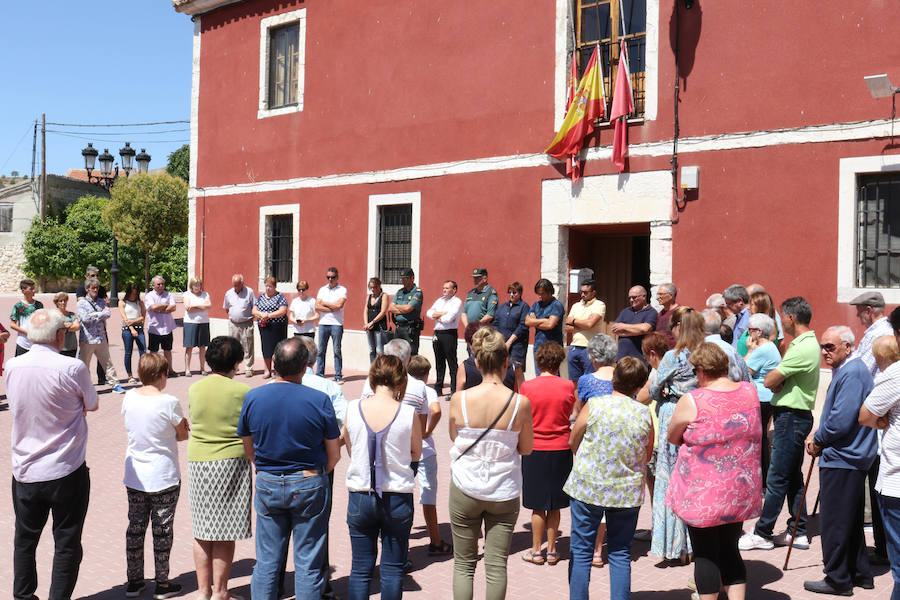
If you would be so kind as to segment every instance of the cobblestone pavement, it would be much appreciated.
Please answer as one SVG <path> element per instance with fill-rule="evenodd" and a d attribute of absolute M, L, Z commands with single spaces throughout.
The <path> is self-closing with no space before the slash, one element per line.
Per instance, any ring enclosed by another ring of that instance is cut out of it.
<path fill-rule="evenodd" d="M 122 480 L 126 437 L 120 413 L 121 397 L 102 386 L 99 412 L 88 414 L 90 432 L 87 461 L 92 479 L 91 500 L 84 531 L 84 559 L 74 597 L 99 600 L 124 598 L 125 565 L 124 548 L 127 502 Z M 803 590 L 803 581 L 822 578 L 819 521 L 818 516 L 810 520 L 811 550 L 794 550 L 788 571 L 782 571 L 786 549 L 744 552 L 749 574 L 749 597 L 753 600 L 781 600 L 817 597 Z M 563 559 L 557 566 L 533 566 L 518 558 L 530 545 L 530 512 L 522 509 L 513 539 L 509 564 L 508 598 L 567 598 L 569 513 L 562 511 L 560 548 Z M 415 568 L 404 580 L 407 598 L 451 598 L 452 557 L 428 557 L 428 537 L 418 508 L 410 542 L 410 556 Z M 648 554 L 649 543 L 633 543 L 632 592 L 636 600 L 686 600 L 691 596 L 687 584 L 692 574 L 692 567 L 659 568 L 657 558 Z M 342 484 L 347 463 L 346 454 L 337 467 L 333 516 L 330 528 L 334 587 L 339 596 L 345 597 L 351 556 L 345 516 L 347 495 Z M 183 492 L 177 511 L 175 541 L 171 559 L 171 578 L 185 586 L 185 597 L 196 597 L 197 588 L 191 551 L 191 536 L 187 494 Z M 0 562 L 0 595 L 11 594 L 14 519 L 8 486 L 0 496 L 0 555 L 8 558 Z M 450 540 L 447 504 L 448 459 L 449 439 L 442 423 L 435 436 L 439 459 L 439 495 L 438 512 L 443 538 Z M 254 540 L 238 541 L 231 583 L 233 593 L 249 599 L 249 586 L 254 560 Z M 47 526 L 38 551 L 39 597 L 46 599 L 52 558 L 52 536 Z M 10 420 L 4 395 L 0 401 L 0 472 L 10 481 Z M 876 589 L 855 591 L 856 598 L 889 598 L 892 581 L 888 567 L 876 567 Z M 591 593 L 596 599 L 609 597 L 608 567 L 593 570 Z M 188 387 L 200 378 L 196 375 L 171 379 L 167 390 L 180 398 L 186 411 Z M 364 372 L 346 371 L 345 396 L 355 398 L 361 390 Z M 113 359 L 122 377 L 122 346 L 120 336 L 111 334 Z M 0 319 L 6 325 L 14 297 L 0 296 Z M 484 568 L 480 563 L 476 575 L 476 598 L 484 598 Z M 148 531 L 145 556 L 147 575 L 152 576 L 152 548 Z M 650 528 L 649 503 L 642 508 L 638 528 Z M 818 485 L 814 474 L 807 506 L 811 511 Z M 176 371 L 183 369 L 183 352 L 174 351 Z M 117 315 L 109 325 L 109 332 L 119 332 Z M 263 385 L 260 375 L 246 380 L 250 385 Z M 181 448 L 182 473 L 186 473 L 184 444 Z M 14 352 L 12 340 L 6 344 L 7 358 Z M 180 343 L 181 331 L 176 333 L 176 348 Z M 152 586 L 142 596 L 149 599 Z M 50 299 L 38 296 L 48 306 Z M 0 393 L 5 394 L 5 387 L 0 384 Z"/>

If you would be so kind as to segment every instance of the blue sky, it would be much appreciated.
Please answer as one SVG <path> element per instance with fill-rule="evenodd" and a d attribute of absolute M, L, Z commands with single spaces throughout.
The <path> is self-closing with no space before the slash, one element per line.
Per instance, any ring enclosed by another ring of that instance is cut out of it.
<path fill-rule="evenodd" d="M 31 174 L 33 125 L 45 112 L 48 122 L 83 124 L 129 123 L 190 120 L 191 71 L 193 24 L 188 16 L 175 12 L 169 0 L 129 0 L 78 2 L 67 0 L 50 0 L 46 2 L 4 2 L 0 55 L 3 59 L 0 99 L 0 174 Z M 118 150 L 128 140 L 138 152 L 143 146 L 152 157 L 150 168 L 164 167 L 169 153 L 189 141 L 189 124 L 148 127 L 89 128 L 48 126 L 48 130 L 72 133 L 47 133 L 47 173 L 64 174 L 68 168 L 84 168 L 81 150 L 90 140 L 101 153 L 106 146 L 118 160 Z M 38 134 L 36 172 L 40 172 L 40 138 Z"/>

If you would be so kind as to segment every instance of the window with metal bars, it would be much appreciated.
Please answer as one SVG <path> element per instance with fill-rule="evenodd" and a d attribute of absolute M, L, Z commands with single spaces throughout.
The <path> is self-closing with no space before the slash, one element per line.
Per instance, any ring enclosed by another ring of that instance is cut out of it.
<path fill-rule="evenodd" d="M 274 276 L 277 282 L 291 282 L 293 268 L 293 215 L 288 214 L 266 216 L 266 277 Z"/>
<path fill-rule="evenodd" d="M 610 108 L 617 72 L 620 50 L 620 40 L 625 39 L 627 48 L 629 69 L 634 98 L 635 112 L 628 116 L 636 118 L 644 115 L 645 95 L 646 0 L 575 0 L 575 48 L 578 76 L 581 77 L 595 47 L 599 43 L 604 75 L 604 91 Z"/>
<path fill-rule="evenodd" d="M 268 97 L 267 108 L 271 109 L 294 105 L 298 105 L 299 47 L 299 23 L 293 23 L 270 30 L 268 88 Z"/>
<path fill-rule="evenodd" d="M 858 175 L 856 244 L 857 248 L 857 265 L 856 286 L 862 288 L 900 288 L 900 172 Z"/>
<path fill-rule="evenodd" d="M 9 203 L 0 204 L 0 232 L 12 232 L 13 212 L 13 204 Z"/>
<path fill-rule="evenodd" d="M 412 240 L 412 204 L 383 205 L 378 208 L 378 233 L 377 254 L 378 275 L 384 284 L 401 284 L 400 271 L 411 266 Z"/>

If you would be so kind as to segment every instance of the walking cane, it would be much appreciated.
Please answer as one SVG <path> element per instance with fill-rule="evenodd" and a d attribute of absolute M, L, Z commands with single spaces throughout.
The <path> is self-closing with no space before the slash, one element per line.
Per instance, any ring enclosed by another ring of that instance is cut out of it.
<path fill-rule="evenodd" d="M 800 511 L 798 510 L 792 532 L 785 561 L 782 570 L 786 571 L 797 532 L 799 523 Z M 809 467 L 801 498 L 801 507 L 805 506 L 805 501 L 816 457 L 813 456 Z"/>

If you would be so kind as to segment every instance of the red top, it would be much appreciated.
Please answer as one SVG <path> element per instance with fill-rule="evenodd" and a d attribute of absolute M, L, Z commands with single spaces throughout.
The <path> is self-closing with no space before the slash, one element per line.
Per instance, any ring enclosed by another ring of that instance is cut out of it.
<path fill-rule="evenodd" d="M 546 376 L 542 375 L 523 383 L 520 392 L 530 400 L 533 414 L 534 442 L 534 450 L 539 451 L 569 450 L 570 418 L 575 400 L 575 387 L 574 382 L 555 376 Z"/>

